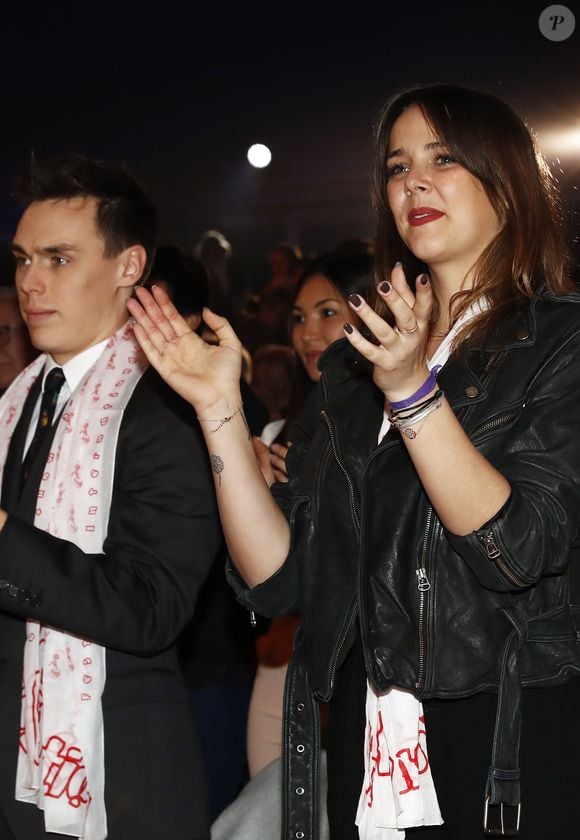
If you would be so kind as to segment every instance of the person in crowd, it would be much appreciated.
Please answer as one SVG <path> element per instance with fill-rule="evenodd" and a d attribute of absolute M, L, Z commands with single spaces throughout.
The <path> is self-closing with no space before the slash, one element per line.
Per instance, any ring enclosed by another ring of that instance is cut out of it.
<path fill-rule="evenodd" d="M 162 292 L 130 302 L 138 340 L 166 380 L 196 407 L 212 462 L 221 517 L 233 566 L 228 575 L 244 604 L 269 616 L 299 611 L 301 623 L 287 680 L 284 836 L 316 837 L 317 701 L 331 701 L 327 736 L 328 812 L 332 840 L 410 836 L 428 840 L 477 840 L 485 835 L 519 836 L 524 840 L 574 836 L 577 821 L 575 757 L 580 749 L 579 545 L 580 447 L 577 424 L 580 299 L 570 278 L 558 189 L 523 120 L 497 96 L 457 85 L 435 84 L 399 89 L 379 112 L 375 129 L 374 203 L 378 218 L 375 258 L 378 303 L 372 307 L 355 293 L 348 303 L 369 334 L 349 319 L 344 326 L 345 340 L 334 343 L 321 362 L 322 382 L 293 431 L 286 461 L 289 481 L 269 489 L 262 477 L 239 405 L 240 343 L 227 322 L 209 311 L 206 316 L 221 342 L 209 351 L 174 314 Z"/>
<path fill-rule="evenodd" d="M 231 243 L 221 231 L 210 229 L 203 232 L 196 241 L 193 255 L 204 264 L 209 280 L 209 304 L 213 310 L 229 318 L 232 324 L 237 324 L 240 312 L 248 296 L 246 289 L 247 281 L 242 264 L 237 258 Z"/>
<path fill-rule="evenodd" d="M 272 474 L 265 473 L 269 481 L 286 481 L 285 457 L 287 452 L 289 427 L 302 413 L 306 399 L 313 385 L 320 380 L 319 360 L 326 349 L 335 341 L 343 336 L 343 322 L 349 313 L 348 298 L 353 293 L 360 294 L 366 299 L 371 298 L 373 262 L 372 250 L 363 246 L 356 247 L 354 239 L 345 250 L 341 246 L 316 258 L 304 272 L 298 284 L 290 316 L 289 338 L 293 349 L 300 362 L 296 367 L 289 403 L 283 420 L 265 428 L 260 438 L 268 445 Z M 267 470 L 264 449 L 257 444 L 256 450 L 263 464 L 263 469 Z"/>
<path fill-rule="evenodd" d="M 285 463 L 288 447 L 289 427 L 300 415 L 309 391 L 320 379 L 319 360 L 326 349 L 343 335 L 343 325 L 350 313 L 347 297 L 356 293 L 366 299 L 370 296 L 372 285 L 372 254 L 357 251 L 350 253 L 327 253 L 313 262 L 300 279 L 290 318 L 290 339 L 299 363 L 293 382 L 291 403 L 287 407 L 284 418 L 267 425 L 254 443 L 264 476 L 270 485 L 277 481 L 288 481 Z M 259 636 L 256 643 L 257 666 L 248 716 L 247 748 L 249 773 L 251 778 L 282 753 L 283 694 L 288 663 L 299 618 L 297 613 L 273 618 L 267 632 Z"/>
<path fill-rule="evenodd" d="M 176 639 L 192 616 L 197 595 L 222 539 L 208 458 L 194 413 L 148 365 L 133 336 L 126 305 L 136 283 L 146 277 L 155 251 L 157 211 L 138 180 L 124 168 L 80 155 L 66 154 L 57 157 L 33 158 L 16 189 L 23 210 L 11 245 L 20 307 L 38 357 L 12 384 L 0 402 L 1 507 L 0 512 L 0 701 L 3 713 L 0 731 L 0 833 L 15 840 L 80 837 L 86 840 L 209 839 L 209 823 L 205 775 L 177 656 Z"/>
<path fill-rule="evenodd" d="M 268 408 L 270 422 L 282 421 L 286 414 L 295 371 L 295 355 L 293 349 L 285 344 L 268 344 L 257 348 L 251 359 L 251 386 L 253 391 Z"/>
<path fill-rule="evenodd" d="M 173 243 L 165 243 L 157 246 L 150 273 L 145 285 L 149 288 L 154 284 L 162 286 L 167 292 L 177 309 L 187 322 L 193 331 L 200 331 L 203 327 L 202 314 L 203 307 L 208 304 L 210 295 L 210 284 L 208 272 L 203 262 L 198 258 L 188 253 Z"/>
<path fill-rule="evenodd" d="M 17 293 L 13 286 L 0 286 L 0 396 L 4 393 L 15 378 L 35 357 L 37 353 L 31 343 L 19 306 Z"/>
<path fill-rule="evenodd" d="M 304 256 L 302 250 L 296 242 L 278 242 L 268 255 L 268 262 L 270 273 L 262 292 L 266 294 L 274 290 L 286 292 L 287 295 L 293 296 L 297 283 L 304 268 Z"/>

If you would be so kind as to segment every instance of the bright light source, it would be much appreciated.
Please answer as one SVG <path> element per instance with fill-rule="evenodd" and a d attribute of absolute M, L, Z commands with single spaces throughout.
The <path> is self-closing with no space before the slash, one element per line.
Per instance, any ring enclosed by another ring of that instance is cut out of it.
<path fill-rule="evenodd" d="M 576 153 L 580 154 L 580 128 L 547 132 L 540 136 L 540 142 L 543 149 L 558 154 L 567 154 Z"/>
<path fill-rule="evenodd" d="M 272 159 L 272 155 L 268 147 L 263 144 L 254 144 L 248 149 L 247 158 L 251 165 L 256 168 L 263 168 L 269 165 Z"/>

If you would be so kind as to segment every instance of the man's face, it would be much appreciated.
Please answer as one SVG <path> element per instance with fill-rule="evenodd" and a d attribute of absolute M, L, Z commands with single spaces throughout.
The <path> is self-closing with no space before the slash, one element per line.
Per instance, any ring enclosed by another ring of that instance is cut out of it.
<path fill-rule="evenodd" d="M 27 325 L 32 343 L 40 350 L 51 354 L 58 364 L 62 364 L 89 347 L 111 336 L 127 319 L 126 302 L 131 287 L 138 277 L 129 277 L 127 273 L 126 252 L 112 259 L 104 256 L 105 245 L 96 228 L 96 201 L 90 197 L 33 202 L 25 211 L 19 223 L 12 246 L 16 262 L 16 283 L 22 315 Z"/>
<path fill-rule="evenodd" d="M 31 360 L 34 354 L 29 342 L 28 336 L 19 310 L 17 298 L 0 296 L 0 392 L 4 391 Z"/>

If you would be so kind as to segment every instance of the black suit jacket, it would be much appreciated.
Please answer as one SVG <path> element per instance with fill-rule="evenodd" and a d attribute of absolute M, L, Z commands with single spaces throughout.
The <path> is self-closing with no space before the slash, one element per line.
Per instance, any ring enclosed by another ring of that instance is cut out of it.
<path fill-rule="evenodd" d="M 0 537 L 0 822 L 18 840 L 42 837 L 42 811 L 14 801 L 25 621 L 27 617 L 97 642 L 107 648 L 107 680 L 103 698 L 105 738 L 105 795 L 110 840 L 190 840 L 209 837 L 204 776 L 175 648 L 175 640 L 192 615 L 197 593 L 220 546 L 221 535 L 207 453 L 193 410 L 168 388 L 151 368 L 140 380 L 125 410 L 119 433 L 111 508 L 103 554 L 88 555 L 72 544 L 33 527 L 36 492 L 50 444 L 48 440 L 18 500 L 18 482 L 24 442 L 37 390 L 31 390 L 9 448 L 2 487 L 2 505 L 10 514 Z"/>

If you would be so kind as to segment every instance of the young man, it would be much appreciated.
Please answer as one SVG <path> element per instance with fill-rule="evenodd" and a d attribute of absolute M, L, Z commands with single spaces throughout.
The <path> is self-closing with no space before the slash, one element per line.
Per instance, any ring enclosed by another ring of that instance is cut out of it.
<path fill-rule="evenodd" d="M 206 840 L 209 836 L 204 775 L 173 643 L 192 615 L 196 596 L 220 544 L 220 533 L 207 457 L 195 418 L 186 404 L 174 397 L 147 365 L 134 340 L 125 305 L 136 283 L 146 276 L 154 253 L 156 211 L 134 178 L 123 169 L 74 155 L 57 159 L 34 162 L 21 191 L 25 208 L 12 243 L 21 311 L 40 356 L 12 385 L 0 403 L 0 470 L 2 474 L 0 538 L 0 836 L 20 840 L 71 836 L 89 840 Z"/>

